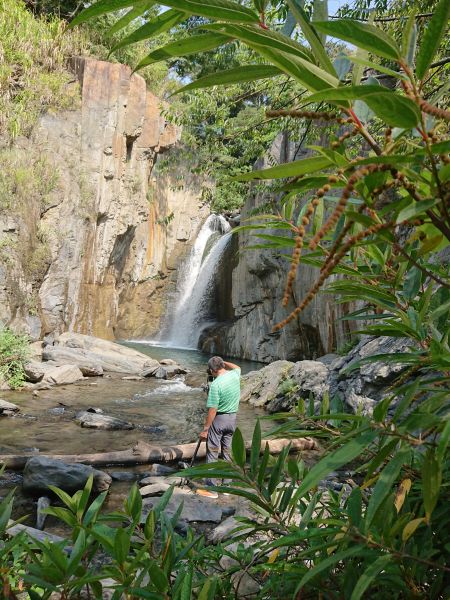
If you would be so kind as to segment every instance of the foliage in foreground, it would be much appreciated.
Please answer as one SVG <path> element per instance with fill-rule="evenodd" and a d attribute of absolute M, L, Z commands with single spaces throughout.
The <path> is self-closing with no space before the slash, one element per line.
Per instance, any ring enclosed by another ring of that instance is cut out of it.
<path fill-rule="evenodd" d="M 25 380 L 24 364 L 29 356 L 29 336 L 17 334 L 7 327 L 3 327 L 0 323 L 0 383 L 3 379 L 13 389 L 21 387 Z"/>
<path fill-rule="evenodd" d="M 204 537 L 190 530 L 181 536 L 175 526 L 183 506 L 170 518 L 164 512 L 173 490 L 167 491 L 156 506 L 143 516 L 141 495 L 134 485 L 121 512 L 101 514 L 106 492 L 89 502 L 92 479 L 72 497 L 52 486 L 64 507 L 51 507 L 45 512 L 62 520 L 71 530 L 71 539 L 58 544 L 33 541 L 23 535 L 8 540 L 6 533 L 13 501 L 12 492 L 0 505 L 0 571 L 7 600 L 14 598 L 15 590 L 26 589 L 32 600 L 45 599 L 58 590 L 62 598 L 78 598 L 81 590 L 89 590 L 92 598 L 101 599 L 105 587 L 114 590 L 113 598 L 188 599 L 235 598 L 235 588 L 242 579 L 251 580 L 256 599 L 312 598 L 358 600 L 364 597 L 397 599 L 412 598 L 443 599 L 448 597 L 449 547 L 447 536 L 450 520 L 447 509 L 450 496 L 447 484 L 440 485 L 448 474 L 448 445 L 450 434 L 448 423 L 435 415 L 436 404 L 422 404 L 411 411 L 404 402 L 390 419 L 385 417 L 386 402 L 377 409 L 373 418 L 336 413 L 323 406 L 323 414 L 303 416 L 312 429 L 300 430 L 298 417 L 290 416 L 282 428 L 283 435 L 323 435 L 324 430 L 329 431 L 327 454 L 309 470 L 301 459 L 290 457 L 288 447 L 274 460 L 266 447 L 261 459 L 261 429 L 257 423 L 248 460 L 241 433 L 237 429 L 232 442 L 232 461 L 202 465 L 183 472 L 190 478 L 214 477 L 231 481 L 226 487 L 215 488 L 246 499 L 255 512 L 255 518 L 239 518 L 233 536 L 216 546 L 206 545 Z M 327 473 L 347 467 L 354 470 L 339 494 L 322 486 Z M 430 419 L 434 420 L 432 439 L 422 439 L 421 422 L 430 430 Z"/>

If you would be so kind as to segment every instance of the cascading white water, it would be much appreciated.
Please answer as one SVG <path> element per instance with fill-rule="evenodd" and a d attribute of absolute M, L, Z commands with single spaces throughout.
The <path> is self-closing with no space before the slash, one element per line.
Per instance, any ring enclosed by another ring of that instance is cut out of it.
<path fill-rule="evenodd" d="M 221 257 L 230 238 L 230 226 L 224 217 L 217 215 L 210 215 L 200 231 L 189 256 L 185 263 L 179 269 L 180 274 L 177 285 L 177 295 L 170 328 L 165 338 L 171 346 L 183 348 L 196 348 L 201 326 L 205 319 L 205 314 L 209 307 L 214 287 L 212 286 L 214 276 Z M 218 237 L 206 255 L 206 251 L 209 239 L 216 234 Z"/>

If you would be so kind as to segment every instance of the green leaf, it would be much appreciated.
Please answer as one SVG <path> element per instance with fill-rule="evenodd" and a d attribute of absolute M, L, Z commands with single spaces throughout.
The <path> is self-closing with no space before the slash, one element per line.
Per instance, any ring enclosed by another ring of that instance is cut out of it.
<path fill-rule="evenodd" d="M 414 299 L 417 295 L 419 293 L 422 279 L 422 271 L 413 265 L 407 272 L 405 278 L 403 288 L 403 294 L 405 298 L 410 301 Z"/>
<path fill-rule="evenodd" d="M 254 11 L 241 4 L 227 0 L 204 0 L 200 1 L 196 0 L 164 0 L 163 4 L 167 6 L 187 12 L 193 15 L 207 17 L 216 20 L 239 23 L 259 23 L 259 17 Z"/>
<path fill-rule="evenodd" d="M 377 511 L 387 496 L 392 492 L 392 488 L 397 478 L 404 463 L 407 462 L 410 456 L 410 448 L 403 448 L 398 451 L 382 471 L 378 479 L 370 499 L 366 514 L 365 521 L 366 531 L 368 531 Z"/>
<path fill-rule="evenodd" d="M 177 90 L 172 96 L 176 94 L 183 93 L 197 89 L 212 87 L 218 85 L 226 85 L 269 78 L 282 74 L 282 71 L 276 67 L 269 65 L 248 65 L 224 71 L 213 73 L 199 79 Z"/>
<path fill-rule="evenodd" d="M 438 499 L 442 478 L 442 471 L 441 466 L 434 453 L 433 449 L 429 449 L 426 454 L 423 462 L 422 471 L 422 490 L 427 522 L 429 522 L 432 513 L 436 505 Z"/>
<path fill-rule="evenodd" d="M 108 492 L 106 491 L 100 494 L 92 503 L 87 510 L 84 516 L 83 520 L 83 524 L 86 528 L 90 524 L 95 521 L 102 506 L 107 496 Z"/>
<path fill-rule="evenodd" d="M 440 198 L 432 198 L 434 199 L 424 200 L 417 202 L 411 199 L 407 206 L 400 212 L 396 219 L 397 223 L 399 223 L 405 220 L 415 218 L 423 214 L 428 210 L 433 207 L 440 202 Z"/>
<path fill-rule="evenodd" d="M 441 40 L 448 26 L 448 22 L 450 17 L 450 2 L 447 0 L 441 0 L 433 10 L 433 16 L 428 24 L 422 39 L 421 45 L 416 60 L 416 75 L 418 79 L 423 79 L 438 50 Z"/>
<path fill-rule="evenodd" d="M 261 447 L 261 428 L 259 419 L 257 419 L 256 424 L 254 428 L 250 456 L 250 472 L 253 478 L 255 477 L 257 472 L 259 460 L 259 456 Z"/>
<path fill-rule="evenodd" d="M 287 3 L 291 11 L 299 25 L 306 39 L 310 45 L 313 53 L 318 63 L 328 72 L 335 76 L 336 72 L 325 50 L 323 43 L 317 34 L 314 28 L 310 23 L 308 17 L 302 7 L 301 7 L 295 2 L 291 0 L 287 0 Z"/>
<path fill-rule="evenodd" d="M 444 428 L 439 439 L 439 440 L 436 452 L 436 458 L 439 463 L 443 463 L 448 445 L 450 440 L 450 419 L 445 424 Z"/>
<path fill-rule="evenodd" d="M 333 37 L 349 42 L 374 54 L 386 58 L 396 60 L 400 57 L 400 52 L 395 41 L 380 29 L 370 24 L 361 23 L 351 19 L 342 19 L 330 21 L 316 22 L 315 27 L 320 31 Z"/>
<path fill-rule="evenodd" d="M 110 54 L 119 49 L 131 44 L 147 39 L 164 32 L 170 29 L 186 18 L 186 14 L 182 12 L 171 9 L 162 13 L 152 20 L 146 23 L 118 42 L 111 50 Z"/>
<path fill-rule="evenodd" d="M 377 116 L 385 121 L 388 125 L 402 127 L 407 129 L 415 127 L 418 123 L 420 118 L 420 112 L 416 104 L 409 98 L 402 96 L 387 88 L 377 85 L 362 85 L 358 86 L 332 88 L 320 91 L 310 96 L 308 100 L 312 102 L 319 102 L 324 101 L 335 104 L 342 104 L 343 102 L 355 100 L 363 100 L 373 111 Z"/>
<path fill-rule="evenodd" d="M 336 564 L 358 554 L 364 554 L 368 551 L 362 546 L 355 546 L 332 555 L 316 564 L 313 568 L 309 568 L 303 577 L 295 590 L 294 597 L 298 594 L 305 585 L 318 574 L 332 567 Z"/>
<path fill-rule="evenodd" d="M 76 516 L 80 521 L 86 508 L 91 492 L 93 484 L 93 475 L 91 474 L 88 479 L 83 490 L 79 500 L 76 507 Z"/>
<path fill-rule="evenodd" d="M 239 40 L 247 44 L 252 47 L 263 47 L 269 49 L 282 51 L 287 54 L 301 58 L 308 62 L 312 61 L 313 57 L 309 49 L 292 39 L 278 32 L 264 29 L 258 26 L 233 25 L 233 24 L 222 23 L 218 24 L 203 25 L 202 28 L 228 36 Z M 335 80 L 328 74 L 332 81 Z"/>
<path fill-rule="evenodd" d="M 352 491 L 348 499 L 346 507 L 349 518 L 351 523 L 354 527 L 358 528 L 360 524 L 362 513 L 362 494 L 360 488 L 356 488 L 352 490 Z"/>
<path fill-rule="evenodd" d="M 287 74 L 291 76 L 309 90 L 313 92 L 328 88 L 330 86 L 337 86 L 339 81 L 327 72 L 312 63 L 298 56 L 270 48 L 265 46 L 247 43 L 249 46 L 269 62 L 275 65 Z"/>
<path fill-rule="evenodd" d="M 407 80 L 407 77 L 402 73 L 393 70 L 369 60 L 361 57 L 357 55 L 348 55 L 348 59 L 352 62 L 358 65 L 365 66 L 377 71 L 391 76 L 395 78 L 400 79 Z M 355 81 L 353 85 L 357 85 Z"/>
<path fill-rule="evenodd" d="M 254 171 L 237 176 L 232 178 L 232 180 L 239 181 L 249 181 L 255 179 L 272 179 L 292 177 L 315 172 L 326 168 L 332 165 L 331 161 L 327 157 L 317 156 L 287 163 L 275 166 L 268 169 Z"/>
<path fill-rule="evenodd" d="M 214 577 L 209 577 L 205 582 L 198 596 L 198 600 L 213 600 L 216 596 L 217 579 Z"/>
<path fill-rule="evenodd" d="M 238 466 L 242 468 L 244 467 L 246 460 L 246 453 L 244 440 L 241 432 L 238 427 L 233 434 L 232 443 L 232 455 L 233 459 Z"/>
<path fill-rule="evenodd" d="M 158 591 L 163 593 L 167 590 L 169 586 L 169 582 L 166 575 L 162 569 L 157 565 L 155 561 L 151 561 L 149 568 L 149 572 L 150 578 L 153 584 L 154 584 Z"/>
<path fill-rule="evenodd" d="M 201 34 L 188 37 L 168 44 L 155 50 L 148 55 L 135 67 L 135 72 L 145 66 L 164 60 L 176 57 L 186 56 L 192 54 L 209 50 L 225 44 L 229 42 L 230 38 L 212 33 L 210 34 Z"/>
<path fill-rule="evenodd" d="M 130 536 L 126 529 L 121 528 L 117 528 L 114 541 L 115 555 L 116 560 L 120 564 L 124 564 L 127 559 L 130 547 Z"/>
<path fill-rule="evenodd" d="M 124 8 L 136 5 L 136 0 L 101 0 L 92 4 L 82 11 L 70 22 L 69 27 L 74 27 L 74 26 L 110 12 L 115 12 Z"/>
<path fill-rule="evenodd" d="M 106 32 L 105 37 L 111 37 L 118 31 L 125 27 L 135 19 L 144 13 L 155 4 L 155 0 L 144 0 L 142 1 L 138 1 L 134 3 L 134 7 L 129 11 L 121 18 L 117 20 L 111 28 Z"/>
<path fill-rule="evenodd" d="M 392 560 L 392 555 L 389 554 L 378 557 L 374 562 L 371 562 L 367 568 L 359 578 L 353 590 L 350 600 L 360 600 L 372 582 L 380 572 L 384 570 L 389 562 Z"/>
<path fill-rule="evenodd" d="M 413 67 L 416 45 L 417 38 L 416 15 L 414 10 L 410 15 L 406 24 L 403 35 L 402 40 L 402 54 L 405 59 L 408 66 Z"/>
<path fill-rule="evenodd" d="M 8 522 L 11 516 L 14 499 L 14 490 L 11 490 L 5 498 L 4 498 L 0 504 L 0 533 L 4 533 L 8 525 Z"/>
<path fill-rule="evenodd" d="M 361 454 L 367 448 L 377 435 L 377 433 L 372 431 L 367 431 L 358 435 L 342 447 L 321 459 L 317 464 L 313 466 L 304 479 L 296 494 L 297 497 L 301 497 L 312 488 L 324 477 L 330 472 L 337 469 L 346 464 Z"/>

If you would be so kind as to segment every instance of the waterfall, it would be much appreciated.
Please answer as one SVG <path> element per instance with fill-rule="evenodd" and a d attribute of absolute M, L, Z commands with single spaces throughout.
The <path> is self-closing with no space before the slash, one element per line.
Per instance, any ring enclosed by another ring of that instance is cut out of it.
<path fill-rule="evenodd" d="M 208 320 L 211 302 L 214 294 L 214 277 L 222 255 L 231 237 L 230 226 L 224 217 L 217 215 L 210 215 L 201 229 L 188 258 L 179 268 L 179 275 L 177 285 L 177 295 L 174 303 L 175 309 L 170 319 L 171 323 L 167 333 L 164 337 L 171 346 L 183 348 L 196 348 L 202 326 L 206 325 Z"/>

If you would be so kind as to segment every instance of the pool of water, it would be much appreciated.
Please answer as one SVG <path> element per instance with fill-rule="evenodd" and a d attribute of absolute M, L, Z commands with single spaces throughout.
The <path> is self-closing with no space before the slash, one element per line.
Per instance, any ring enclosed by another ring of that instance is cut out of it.
<path fill-rule="evenodd" d="M 190 370 L 190 374 L 166 381 L 151 378 L 134 381 L 125 379 L 119 375 L 110 375 L 100 378 L 89 378 L 75 384 L 39 391 L 35 397 L 31 390 L 2 393 L 2 398 L 18 405 L 22 411 L 18 416 L 0 418 L 0 454 L 18 454 L 38 450 L 43 453 L 68 454 L 103 452 L 130 448 L 138 439 L 160 445 L 184 443 L 194 441 L 202 427 L 205 412 L 206 394 L 201 386 L 206 380 L 206 363 L 209 357 L 197 351 L 163 347 L 141 342 L 128 342 L 125 344 L 159 360 L 171 358 Z M 102 409 L 105 414 L 123 419 L 134 424 L 137 428 L 127 431 L 105 431 L 83 428 L 75 421 L 76 412 L 90 407 Z M 256 419 L 264 412 L 242 403 L 238 416 L 238 424 L 246 439 L 250 439 Z M 260 368 L 263 364 L 231 359 L 241 366 L 243 373 Z M 155 433 L 148 432 L 148 427 L 160 426 L 161 430 Z"/>

